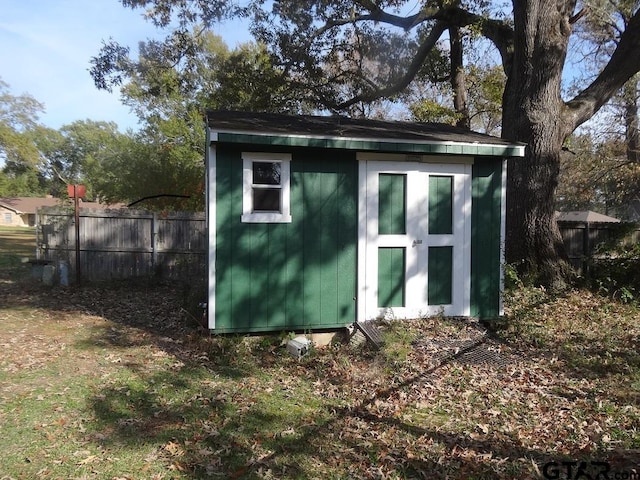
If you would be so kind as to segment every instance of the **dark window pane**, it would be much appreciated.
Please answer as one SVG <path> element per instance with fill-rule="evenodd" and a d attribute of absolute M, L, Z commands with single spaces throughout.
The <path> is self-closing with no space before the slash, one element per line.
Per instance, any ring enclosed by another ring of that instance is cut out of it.
<path fill-rule="evenodd" d="M 262 211 L 279 212 L 281 211 L 280 200 L 280 194 L 281 190 L 277 188 L 253 188 L 253 211 Z"/>
<path fill-rule="evenodd" d="M 277 162 L 253 162 L 253 184 L 262 185 L 280 185 L 281 181 L 281 163 Z"/>

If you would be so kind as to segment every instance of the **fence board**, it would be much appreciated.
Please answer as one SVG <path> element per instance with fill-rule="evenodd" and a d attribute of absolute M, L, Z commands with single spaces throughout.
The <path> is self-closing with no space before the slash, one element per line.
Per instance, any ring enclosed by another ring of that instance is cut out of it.
<path fill-rule="evenodd" d="M 589 260 L 591 259 L 599 246 L 616 240 L 624 244 L 635 244 L 640 243 L 640 226 L 636 224 L 602 223 L 557 222 L 564 242 L 565 250 L 572 265 L 580 272 L 584 272 Z"/>
<path fill-rule="evenodd" d="M 118 279 L 159 275 L 167 278 L 206 277 L 207 240 L 205 214 L 182 212 L 163 215 L 152 212 L 136 210 L 101 210 L 80 208 L 80 263 L 82 279 L 93 280 Z M 70 273 L 75 274 L 75 219 L 72 211 L 55 207 L 39 209 L 37 213 L 37 250 L 39 259 L 57 263 L 61 261 L 68 262 Z"/>
<path fill-rule="evenodd" d="M 117 279 L 158 275 L 168 278 L 206 277 L 207 239 L 205 213 L 177 212 L 164 215 L 142 210 L 105 210 L 80 208 L 80 265 L 83 278 L 89 280 Z M 37 210 L 37 250 L 39 259 L 56 263 L 60 261 L 67 261 L 72 278 L 75 271 L 75 231 L 73 211 L 56 207 L 48 207 Z M 590 224 L 570 222 L 558 222 L 569 260 L 581 272 L 599 244 L 616 239 L 621 224 Z M 627 243 L 640 243 L 640 225 L 629 228 L 623 241 Z"/>

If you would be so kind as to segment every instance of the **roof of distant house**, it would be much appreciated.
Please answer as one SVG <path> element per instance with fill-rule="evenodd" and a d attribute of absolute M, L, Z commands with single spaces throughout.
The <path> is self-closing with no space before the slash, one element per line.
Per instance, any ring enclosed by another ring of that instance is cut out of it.
<path fill-rule="evenodd" d="M 600 223 L 618 223 L 622 220 L 592 211 L 570 211 L 568 212 L 556 212 L 556 217 L 557 221 L 564 222 Z"/>
<path fill-rule="evenodd" d="M 19 214 L 35 214 L 37 209 L 43 207 L 53 207 L 62 205 L 69 199 L 63 199 L 51 197 L 6 197 L 0 198 L 0 205 L 14 211 Z M 97 202 L 83 202 L 81 199 L 81 208 L 104 208 L 108 206 Z M 121 208 L 123 204 L 112 205 L 116 208 Z"/>

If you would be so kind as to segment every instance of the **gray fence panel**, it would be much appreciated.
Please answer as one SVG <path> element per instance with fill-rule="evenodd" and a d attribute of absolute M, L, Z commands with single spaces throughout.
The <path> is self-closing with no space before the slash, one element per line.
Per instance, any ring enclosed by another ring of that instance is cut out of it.
<path fill-rule="evenodd" d="M 588 262 L 592 257 L 599 246 L 617 239 L 619 241 L 624 244 L 636 244 L 640 243 L 640 228 L 639 224 L 599 223 L 557 222 L 564 242 L 565 250 L 571 263 L 579 272 L 583 272 Z M 625 235 L 619 239 L 621 230 Z"/>
<path fill-rule="evenodd" d="M 110 210 L 80 209 L 80 267 L 82 280 L 120 279 L 158 275 L 167 278 L 206 277 L 207 240 L 205 215 L 201 213 L 180 212 L 165 215 L 153 212 L 133 210 Z M 67 262 L 73 278 L 76 271 L 75 221 L 73 211 L 59 208 L 43 208 L 38 211 L 37 234 L 38 259 L 54 263 Z"/>

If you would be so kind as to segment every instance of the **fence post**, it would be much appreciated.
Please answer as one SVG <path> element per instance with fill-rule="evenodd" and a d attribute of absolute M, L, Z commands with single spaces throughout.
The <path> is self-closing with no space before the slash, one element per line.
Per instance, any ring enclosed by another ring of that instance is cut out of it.
<path fill-rule="evenodd" d="M 590 226 L 589 222 L 585 222 L 584 226 L 583 235 L 583 251 L 582 268 L 585 276 L 589 276 L 589 265 L 591 258 L 591 253 L 590 230 Z"/>
<path fill-rule="evenodd" d="M 152 236 L 151 240 L 152 246 L 152 269 L 154 272 L 157 264 L 157 259 L 158 249 L 157 245 L 158 235 L 158 219 L 157 212 L 154 211 L 151 219 L 152 223 L 151 228 Z"/>
<path fill-rule="evenodd" d="M 41 230 L 40 225 L 40 208 L 37 208 L 36 211 L 35 216 L 36 238 L 36 260 L 40 260 L 41 258 L 40 246 L 42 243 L 42 235 L 40 231 Z"/>

